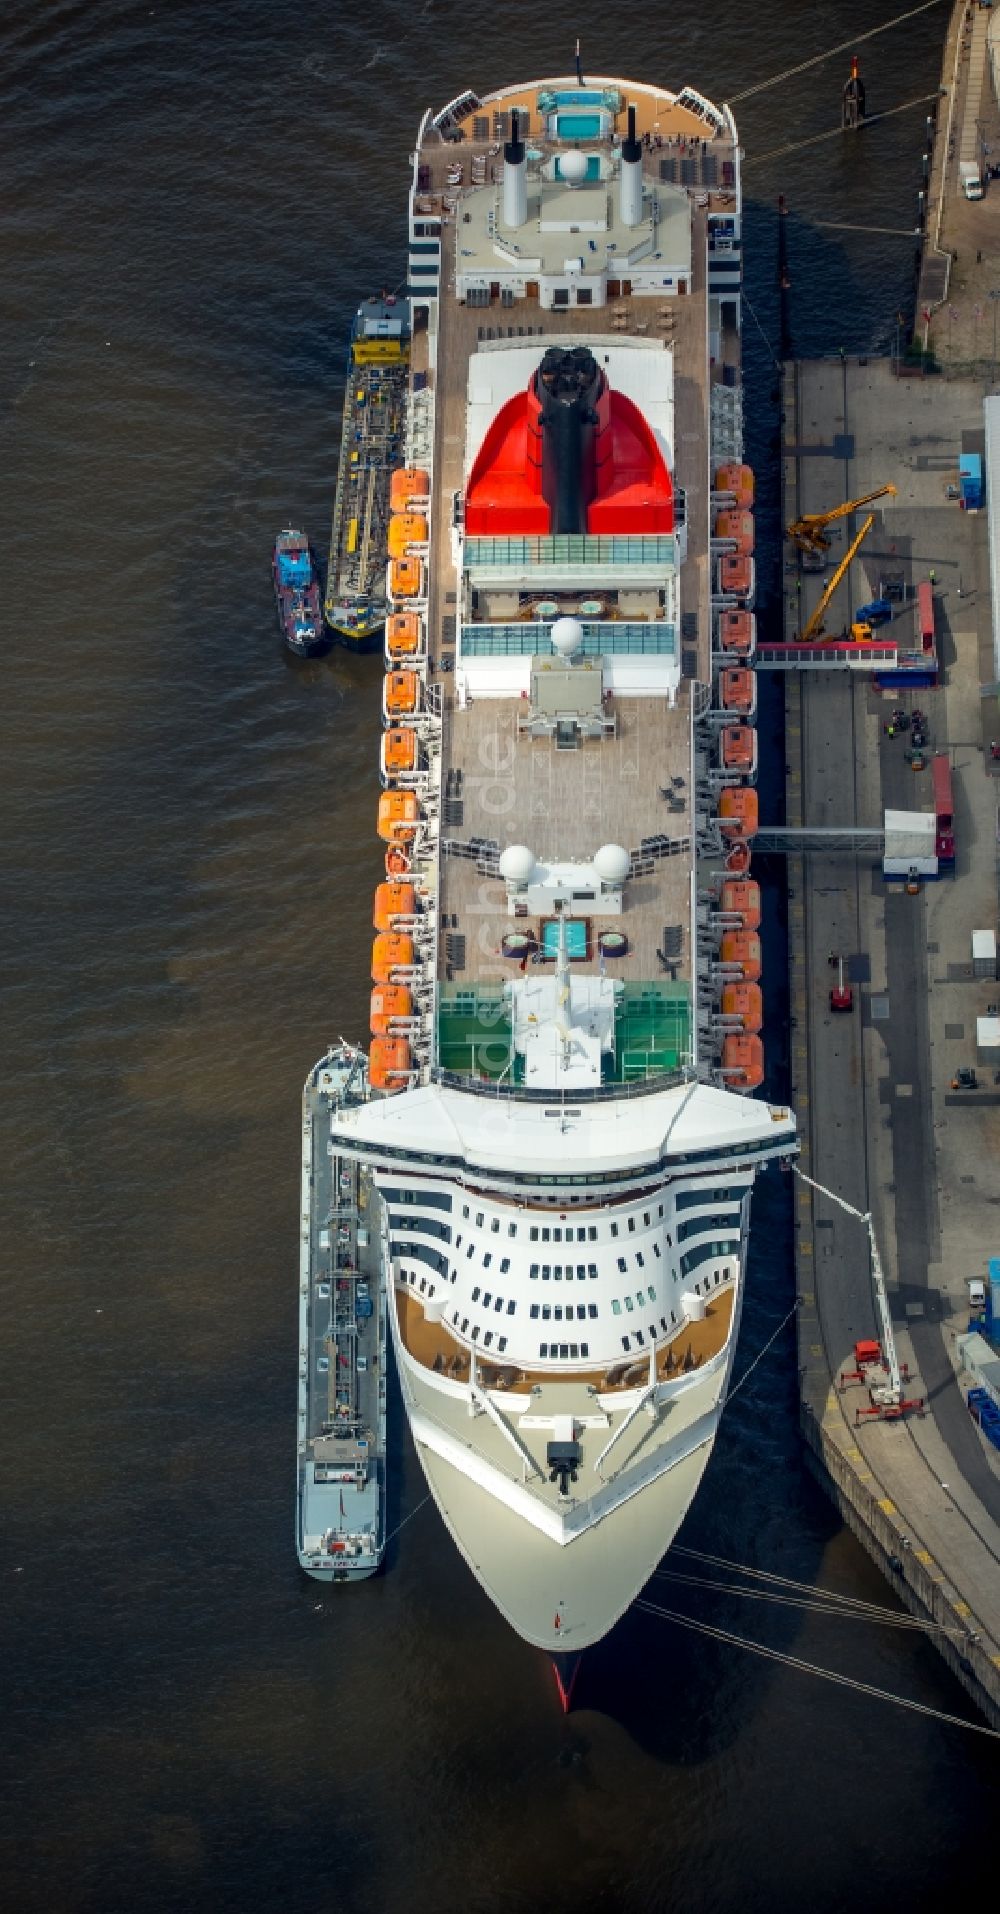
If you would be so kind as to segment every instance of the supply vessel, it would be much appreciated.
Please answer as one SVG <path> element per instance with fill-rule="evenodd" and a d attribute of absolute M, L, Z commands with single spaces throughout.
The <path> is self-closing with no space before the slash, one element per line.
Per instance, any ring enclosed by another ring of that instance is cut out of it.
<path fill-rule="evenodd" d="M 577 76 L 461 94 L 419 126 L 408 193 L 410 350 L 404 457 L 391 483 L 378 829 L 387 869 L 374 897 L 369 1095 L 329 1102 L 327 1149 L 371 1178 L 390 1330 L 413 1441 L 442 1520 L 472 1571 L 515 1630 L 552 1655 L 565 1703 L 581 1651 L 612 1628 L 666 1552 L 700 1483 L 726 1398 L 741 1316 L 754 1177 L 796 1149 L 792 1112 L 764 1098 L 759 890 L 751 869 L 757 802 L 753 475 L 744 460 L 740 362 L 741 160 L 733 115 L 692 88 Z"/>

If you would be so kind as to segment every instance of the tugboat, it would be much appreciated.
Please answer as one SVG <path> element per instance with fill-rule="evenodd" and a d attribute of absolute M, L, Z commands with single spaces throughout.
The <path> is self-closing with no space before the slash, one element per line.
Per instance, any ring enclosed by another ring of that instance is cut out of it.
<path fill-rule="evenodd" d="M 327 650 L 330 642 L 322 617 L 319 580 L 313 555 L 305 533 L 286 528 L 276 539 L 272 563 L 275 597 L 279 623 L 286 646 L 295 656 L 306 657 L 318 655 Z"/>

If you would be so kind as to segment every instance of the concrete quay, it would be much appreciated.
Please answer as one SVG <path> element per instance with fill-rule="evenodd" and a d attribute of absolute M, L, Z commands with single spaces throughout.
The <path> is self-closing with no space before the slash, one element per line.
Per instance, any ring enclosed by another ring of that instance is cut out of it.
<path fill-rule="evenodd" d="M 982 376 L 997 381 L 1000 350 L 1000 178 L 988 179 L 983 199 L 972 203 L 965 198 L 958 176 L 964 129 L 973 126 L 986 168 L 1000 166 L 1000 112 L 989 70 L 988 35 L 1000 36 L 1000 24 L 971 0 L 954 0 L 942 61 L 941 92 L 928 181 L 924 248 L 917 292 L 913 331 L 947 376 Z"/>
<path fill-rule="evenodd" d="M 965 431 L 982 425 L 980 384 L 895 378 L 888 360 L 791 363 L 783 376 L 783 522 L 893 482 L 896 486 L 826 614 L 827 631 L 838 633 L 877 588 L 883 570 L 903 571 L 907 594 L 891 629 L 913 644 L 916 585 L 934 573 L 941 680 L 937 688 L 880 694 L 870 679 L 844 670 L 789 672 L 786 679 L 787 824 L 792 827 L 881 825 L 885 808 L 932 809 L 930 771 L 910 768 L 906 732 L 888 737 L 884 721 L 893 708 L 918 705 L 928 717 L 930 750 L 948 749 L 953 763 L 957 849 L 956 871 L 912 895 L 882 876 L 880 861 L 839 854 L 788 857 L 793 1101 L 800 1121 L 803 1170 L 874 1219 L 900 1352 L 928 1409 L 895 1422 L 855 1422 L 866 1392 L 836 1385 L 858 1338 L 878 1335 L 865 1226 L 795 1180 L 801 1425 L 812 1464 L 842 1513 L 992 1725 L 1000 1728 L 1000 1460 L 971 1421 L 958 1380 L 955 1338 L 967 1327 L 967 1278 L 986 1274 L 986 1256 L 1000 1249 L 1000 1087 L 980 1065 L 980 1090 L 963 1093 L 949 1087 L 958 1066 L 976 1064 L 976 1017 L 1000 997 L 1000 984 L 972 978 L 971 931 L 998 923 L 997 784 L 988 771 L 979 685 L 992 679 L 992 628 L 985 514 L 965 514 L 944 495 Z M 784 637 L 793 640 L 819 595 L 824 580 L 802 572 L 785 544 Z M 851 1014 L 832 1014 L 833 954 L 842 954 L 855 991 Z M 830 547 L 834 564 L 861 521 L 844 520 Z"/>

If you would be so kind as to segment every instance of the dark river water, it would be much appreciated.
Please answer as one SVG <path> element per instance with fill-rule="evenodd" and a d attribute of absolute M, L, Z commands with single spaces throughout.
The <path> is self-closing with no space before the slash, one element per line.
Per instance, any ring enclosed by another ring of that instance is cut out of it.
<path fill-rule="evenodd" d="M 293 669 L 278 648 L 269 590 L 270 540 L 291 519 L 324 544 L 334 484 L 346 328 L 358 295 L 402 279 L 406 161 L 421 113 L 461 90 L 569 70 L 577 31 L 589 70 L 692 83 L 724 99 L 889 15 L 866 0 L 718 8 L 503 5 L 295 0 L 7 0 L 0 16 L 0 491 L 3 711 L 2 1498 L 3 1788 L 0 1899 L 12 1914 L 336 1910 L 338 1914 L 587 1914 L 592 1910 L 836 1910 L 859 1902 L 941 1906 L 983 1838 L 999 1768 L 990 1744 L 635 1612 L 586 1660 L 575 1715 L 561 1719 L 547 1663 L 510 1633 L 464 1567 L 431 1507 L 394 1398 L 392 1525 L 414 1511 L 377 1582 L 324 1593 L 298 1575 L 293 1548 L 299 1102 L 302 1077 L 329 1037 L 366 1029 L 380 661 L 344 655 Z M 912 241 L 821 229 L 820 220 L 912 225 L 923 141 L 920 107 L 863 136 L 753 161 L 837 122 L 845 55 L 737 107 L 747 153 L 747 348 L 753 456 L 774 505 L 775 196 L 788 192 L 796 350 L 884 349 L 912 287 Z M 886 1589 L 804 1472 L 797 1438 L 793 1333 L 788 1329 L 732 1406 L 683 1538 L 688 1545 L 881 1601 Z M 965 1704 L 922 1637 L 660 1582 L 654 1599 L 942 1709 Z M 740 1370 L 780 1322 L 793 1297 L 785 1187 L 776 1178 L 759 1189 Z M 947 17 L 942 5 L 864 50 L 871 109 L 932 91 Z M 781 993 L 771 1053 L 781 1074 Z"/>

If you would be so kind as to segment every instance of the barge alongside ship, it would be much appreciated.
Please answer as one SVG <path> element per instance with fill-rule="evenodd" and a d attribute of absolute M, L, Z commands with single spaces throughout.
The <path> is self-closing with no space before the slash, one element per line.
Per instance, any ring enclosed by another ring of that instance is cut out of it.
<path fill-rule="evenodd" d="M 390 501 L 379 829 L 387 870 L 375 898 L 368 1095 L 330 1099 L 317 1115 L 325 1148 L 369 1177 L 379 1213 L 381 1271 L 404 1401 L 427 1482 L 456 1545 L 512 1627 L 555 1656 L 565 1700 L 579 1653 L 611 1629 L 667 1550 L 704 1473 L 726 1397 L 741 1314 L 754 1176 L 797 1148 L 792 1113 L 763 1100 L 758 888 L 749 871 L 757 820 L 753 477 L 744 463 L 739 351 L 741 204 L 738 143 L 732 114 L 696 93 L 610 79 L 585 87 L 563 79 L 462 96 L 421 125 L 409 191 L 411 356 L 404 458 Z M 304 1214 L 322 1201 L 303 1183 Z"/>

